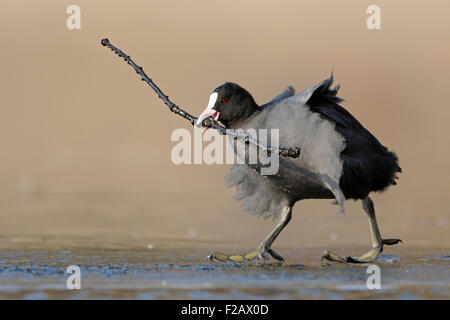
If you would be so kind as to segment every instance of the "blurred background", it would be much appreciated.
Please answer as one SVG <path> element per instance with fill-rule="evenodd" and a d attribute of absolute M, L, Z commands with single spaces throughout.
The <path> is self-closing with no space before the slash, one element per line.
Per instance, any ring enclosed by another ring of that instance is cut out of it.
<path fill-rule="evenodd" d="M 0 15 L 1 60 L 0 97 L 0 248 L 23 246 L 31 248 L 108 247 L 152 247 L 164 242 L 192 240 L 213 247 L 236 244 L 249 250 L 258 244 L 275 224 L 244 213 L 233 199 L 234 191 L 224 187 L 223 178 L 229 170 L 230 165 L 174 165 L 169 156 L 175 143 L 169 139 L 175 128 L 192 129 L 188 122 L 170 113 L 165 106 L 128 66 L 99 43 L 105 37 L 132 57 L 176 103 L 196 116 L 203 110 L 213 89 L 227 81 L 234 81 L 248 90 L 261 105 L 290 85 L 301 91 L 327 78 L 333 69 L 346 108 L 385 145 L 397 153 L 403 170 L 398 185 L 373 196 L 382 235 L 405 240 L 404 246 L 448 247 L 450 238 L 450 169 L 448 165 L 450 138 L 448 91 L 450 84 L 449 1 L 311 1 L 126 1 L 116 2 L 101 0 L 44 1 L 3 0 Z M 338 215 L 328 199 L 297 202 L 291 222 L 274 246 L 319 248 L 352 245 L 368 247 L 370 243 L 368 222 L 359 202 L 347 201 L 345 217 Z M 67 7 L 72 4 L 81 7 L 81 31 L 66 28 Z M 368 30 L 366 9 L 372 3 L 381 7 L 381 30 Z"/>

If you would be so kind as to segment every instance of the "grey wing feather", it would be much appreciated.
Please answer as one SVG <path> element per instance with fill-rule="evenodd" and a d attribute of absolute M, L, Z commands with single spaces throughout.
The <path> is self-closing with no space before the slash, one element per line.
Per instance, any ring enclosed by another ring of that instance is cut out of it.
<path fill-rule="evenodd" d="M 263 107 L 280 102 L 280 101 L 295 95 L 295 90 L 292 86 L 288 86 L 282 93 L 273 98 L 273 99 L 263 106 Z"/>

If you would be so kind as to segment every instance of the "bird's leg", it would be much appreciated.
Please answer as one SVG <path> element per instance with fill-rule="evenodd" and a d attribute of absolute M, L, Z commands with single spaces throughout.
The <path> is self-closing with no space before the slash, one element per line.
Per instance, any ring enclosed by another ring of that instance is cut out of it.
<path fill-rule="evenodd" d="M 264 239 L 257 249 L 246 254 L 242 254 L 230 255 L 222 253 L 214 252 L 210 254 L 206 259 L 217 262 L 224 262 L 228 261 L 237 262 L 242 262 L 251 261 L 256 259 L 260 259 L 265 260 L 269 259 L 269 255 L 275 259 L 279 261 L 285 261 L 282 257 L 271 248 L 274 241 L 280 233 L 289 222 L 291 218 L 292 212 L 291 206 L 284 206 L 281 212 L 281 217 L 279 222 L 268 236 L 268 237 Z"/>
<path fill-rule="evenodd" d="M 375 261 L 379 256 L 383 250 L 383 245 L 393 245 L 403 241 L 399 239 L 382 239 L 377 223 L 375 213 L 374 206 L 372 200 L 367 196 L 363 201 L 363 208 L 368 216 L 371 233 L 372 241 L 372 249 L 366 253 L 358 257 L 342 257 L 335 253 L 331 251 L 325 250 L 322 256 L 321 261 L 325 259 L 329 261 L 335 262 L 350 263 L 366 263 Z"/>

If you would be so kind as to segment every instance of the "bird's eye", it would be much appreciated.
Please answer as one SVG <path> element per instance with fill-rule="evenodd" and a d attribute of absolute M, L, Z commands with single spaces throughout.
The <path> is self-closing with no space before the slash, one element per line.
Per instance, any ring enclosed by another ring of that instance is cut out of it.
<path fill-rule="evenodd" d="M 230 100 L 227 98 L 223 98 L 221 101 L 221 103 L 226 103 Z"/>

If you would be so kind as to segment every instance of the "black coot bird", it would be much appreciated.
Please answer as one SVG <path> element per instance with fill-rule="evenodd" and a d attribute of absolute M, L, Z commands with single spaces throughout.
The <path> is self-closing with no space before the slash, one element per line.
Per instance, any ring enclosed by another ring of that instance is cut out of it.
<path fill-rule="evenodd" d="M 290 220 L 293 205 L 298 201 L 304 199 L 336 199 L 339 208 L 338 212 L 344 213 L 344 203 L 346 199 L 362 200 L 362 206 L 369 218 L 372 241 L 372 249 L 359 257 L 342 257 L 330 251 L 324 251 L 322 258 L 330 261 L 359 263 L 375 261 L 383 250 L 383 245 L 392 245 L 402 241 L 398 239 L 382 239 L 377 225 L 373 203 L 369 196 L 371 192 L 383 191 L 391 185 L 395 185 L 396 173 L 401 172 L 396 155 L 385 147 L 346 110 L 340 104 L 343 100 L 337 96 L 339 86 L 332 88 L 333 75 L 317 85 L 298 94 L 291 86 L 268 103 L 261 106 L 257 105 L 250 93 L 235 83 L 226 83 L 214 90 L 210 97 L 208 106 L 198 119 L 197 125 L 201 127 L 204 119 L 211 117 L 231 129 L 279 129 L 279 146 L 294 146 L 302 148 L 300 158 L 279 158 L 279 171 L 273 175 L 260 175 L 259 166 L 243 163 L 234 165 L 226 179 L 227 185 L 237 187 L 236 199 L 241 201 L 242 207 L 254 215 L 266 217 L 279 217 L 280 221 L 269 235 L 254 252 L 232 255 L 214 252 L 208 258 L 214 261 L 224 261 L 243 262 L 258 259 L 268 259 L 270 254 L 276 260 L 283 261 L 282 257 L 272 249 L 273 242 Z"/>

